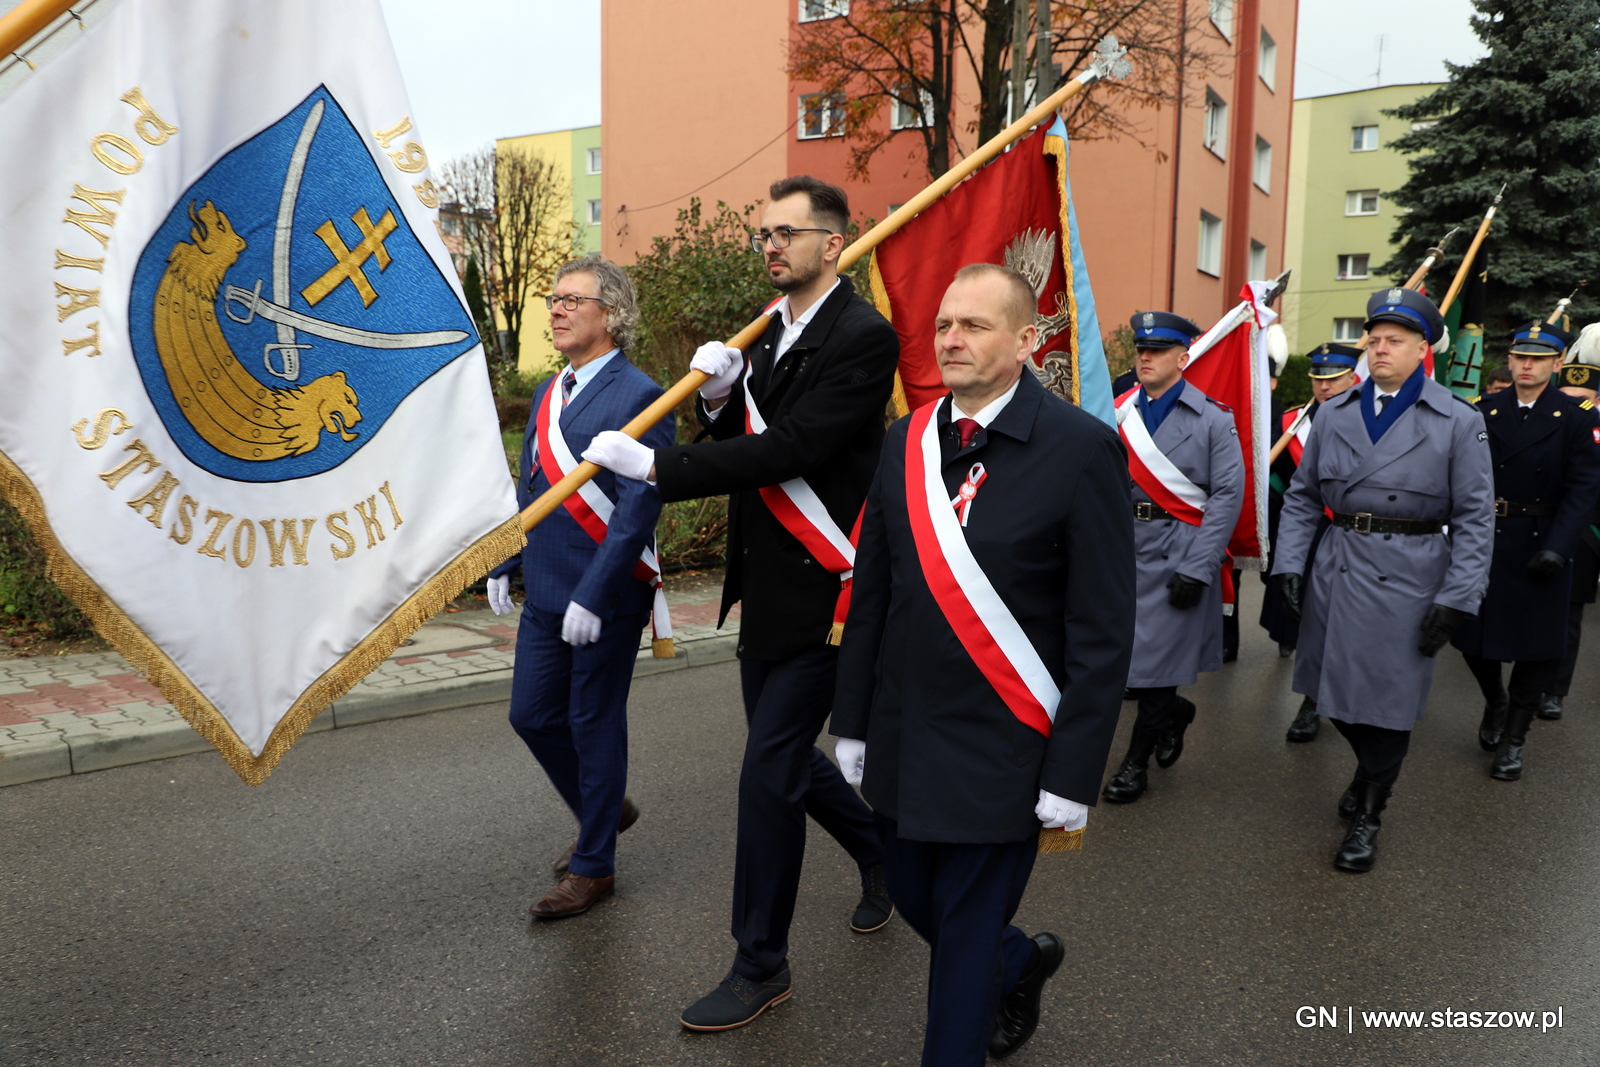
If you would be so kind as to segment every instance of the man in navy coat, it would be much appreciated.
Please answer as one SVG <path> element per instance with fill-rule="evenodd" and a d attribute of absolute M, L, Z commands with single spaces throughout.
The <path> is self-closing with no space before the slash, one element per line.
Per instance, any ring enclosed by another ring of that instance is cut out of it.
<path fill-rule="evenodd" d="M 832 721 L 840 764 L 871 804 L 886 853 L 889 891 L 902 915 L 932 947 L 923 1065 L 971 1067 L 1011 1054 L 1030 1037 L 1039 1018 L 1042 986 L 1064 959 L 1064 941 L 1050 932 L 1029 937 L 1011 923 L 1031 873 L 1041 828 L 1081 828 L 1096 797 L 1118 716 L 1134 635 L 1135 579 L 1132 509 L 1124 452 L 1113 429 L 1051 395 L 1025 367 L 1033 350 L 1035 294 L 1023 276 L 1008 268 L 980 263 L 959 271 L 938 312 L 936 351 L 944 382 L 954 393 L 891 427 L 863 518 L 851 608 L 844 632 Z M 936 515 L 970 555 L 964 595 L 1006 618 L 988 630 L 947 614 L 948 584 L 924 555 L 930 511 L 954 510 Z M 1032 718 L 995 685 L 1005 669 L 980 647 L 988 633 L 1032 686 L 1058 694 Z M 934 487 L 916 497 L 906 474 L 914 451 L 920 484 Z M 999 601 L 983 601 L 984 584 Z"/>
<path fill-rule="evenodd" d="M 1480 746 L 1497 754 L 1489 774 L 1504 782 L 1521 779 L 1526 735 L 1544 694 L 1554 689 L 1564 652 L 1573 563 L 1600 490 L 1600 424 L 1593 409 L 1563 394 L 1552 379 L 1571 338 L 1548 323 L 1536 322 L 1516 332 L 1507 364 L 1513 373 L 1513 387 L 1479 401 L 1494 467 L 1495 533 L 1488 588 L 1478 614 L 1465 620 L 1453 639 L 1486 696 L 1485 716 L 1479 730 Z M 1514 662 L 1508 692 L 1502 677 L 1502 663 Z"/>
<path fill-rule="evenodd" d="M 580 914 L 614 893 L 616 835 L 638 818 L 638 811 L 624 795 L 627 771 L 627 701 L 640 634 L 652 611 L 653 584 L 635 573 L 645 546 L 652 546 L 662 500 L 654 485 L 601 472 L 591 484 L 614 506 L 600 541 L 574 516 L 581 497 L 556 510 L 530 532 L 523 553 L 492 571 L 489 583 L 490 604 L 498 614 L 510 613 L 509 576 L 520 567 L 527 594 L 518 628 L 510 720 L 580 824 L 579 837 L 555 865 L 561 881 L 529 909 L 537 919 L 554 919 Z M 624 350 L 633 340 L 638 316 L 636 296 L 625 271 L 594 254 L 561 266 L 549 303 L 553 344 L 569 364 L 535 391 L 517 478 L 518 502 L 523 508 L 551 487 L 537 444 L 539 413 L 555 389 L 560 397 L 556 426 L 571 458 L 579 455 L 597 433 L 624 425 L 663 393 L 661 388 L 627 359 Z M 656 424 L 643 439 L 661 446 L 673 441 L 672 416 Z"/>

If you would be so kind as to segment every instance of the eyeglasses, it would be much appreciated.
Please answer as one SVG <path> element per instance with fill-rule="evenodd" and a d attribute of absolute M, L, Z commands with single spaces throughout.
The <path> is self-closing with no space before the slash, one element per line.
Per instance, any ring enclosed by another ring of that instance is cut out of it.
<path fill-rule="evenodd" d="M 599 298 L 570 295 L 559 296 L 553 295 L 546 295 L 544 299 L 547 309 L 553 309 L 558 302 L 569 312 L 577 311 L 582 301 L 591 301 L 604 306 L 604 301 Z"/>
<path fill-rule="evenodd" d="M 750 243 L 754 252 L 765 253 L 767 243 L 769 240 L 774 248 L 781 250 L 790 246 L 794 235 L 798 233 L 815 232 L 831 234 L 836 232 L 825 228 L 796 228 L 782 226 L 770 231 L 763 230 L 750 236 Z"/>

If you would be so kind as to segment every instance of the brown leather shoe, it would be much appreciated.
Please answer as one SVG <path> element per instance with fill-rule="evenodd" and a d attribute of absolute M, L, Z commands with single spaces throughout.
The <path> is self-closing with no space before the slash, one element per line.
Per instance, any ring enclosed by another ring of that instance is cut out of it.
<path fill-rule="evenodd" d="M 539 919 L 556 919 L 582 914 L 596 904 L 613 896 L 615 877 L 591 878 L 568 872 L 550 892 L 529 908 L 530 914 Z"/>
<path fill-rule="evenodd" d="M 641 811 L 632 799 L 625 796 L 623 802 L 618 829 L 619 834 L 624 832 L 637 822 Z M 552 871 L 559 875 L 567 872 L 578 843 L 575 839 L 552 866 Z"/>

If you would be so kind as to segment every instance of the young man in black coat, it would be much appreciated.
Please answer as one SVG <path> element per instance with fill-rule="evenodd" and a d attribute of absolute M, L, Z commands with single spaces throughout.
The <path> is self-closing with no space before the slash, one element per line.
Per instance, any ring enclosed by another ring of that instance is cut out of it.
<path fill-rule="evenodd" d="M 786 294 L 748 359 L 716 342 L 702 346 L 690 366 L 712 376 L 701 388 L 701 416 L 712 441 L 651 450 L 617 432 L 600 435 L 584 457 L 624 475 L 657 482 L 664 502 L 731 493 L 722 620 L 735 602 L 743 602 L 738 655 L 749 734 L 740 779 L 732 928 L 739 949 L 727 978 L 681 1015 L 684 1027 L 712 1032 L 742 1026 L 791 994 L 787 936 L 795 905 L 809 813 L 860 865 L 864 892 L 850 923 L 857 933 L 871 933 L 888 923 L 893 911 L 882 878 L 883 856 L 869 810 L 815 744 L 830 711 L 839 649 L 829 643 L 837 604 L 855 552 L 848 543 L 877 463 L 899 350 L 895 330 L 836 270 L 850 213 L 844 191 L 805 175 L 774 183 L 755 244 L 763 255 L 773 287 Z"/>
<path fill-rule="evenodd" d="M 1133 643 L 1136 596 L 1132 510 L 1126 457 L 1115 430 L 1050 394 L 1025 367 L 1034 345 L 1034 293 L 1022 275 L 1005 267 L 981 263 L 962 269 L 946 293 L 937 319 L 936 350 L 944 382 L 953 393 L 892 426 L 865 510 L 831 727 L 846 776 L 862 785 L 888 856 L 888 889 L 902 915 L 932 947 L 923 1065 L 972 1067 L 1010 1054 L 1031 1036 L 1039 1018 L 1042 986 L 1065 958 L 1065 942 L 1050 932 L 1030 937 L 1009 923 L 1023 897 L 1042 828 L 1080 830 L 1096 797 L 1118 716 Z"/>

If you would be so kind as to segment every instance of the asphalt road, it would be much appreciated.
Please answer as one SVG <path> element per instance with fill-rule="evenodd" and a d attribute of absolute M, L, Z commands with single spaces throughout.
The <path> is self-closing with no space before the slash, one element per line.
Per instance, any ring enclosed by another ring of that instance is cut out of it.
<path fill-rule="evenodd" d="M 632 789 L 644 817 L 621 841 L 618 898 L 577 919 L 534 926 L 524 911 L 551 881 L 544 871 L 573 833 L 570 819 L 494 705 L 307 736 L 261 788 L 245 788 L 213 753 L 0 789 L 0 1060 L 1 1064 L 540 1065 L 869 1065 L 917 1062 L 927 953 L 902 922 L 866 939 L 846 929 L 859 886 L 845 854 L 815 829 L 791 945 L 796 995 L 745 1031 L 699 1037 L 676 1026 L 680 1008 L 712 988 L 732 959 L 727 924 L 737 767 L 743 732 L 733 664 L 644 678 L 633 687 Z M 1593 784 L 1600 751 L 1600 705 L 1573 697 L 1566 722 L 1535 725 L 1521 784 L 1491 782 L 1473 734 L 1480 702 L 1458 655 L 1447 651 L 1382 834 L 1379 869 L 1360 877 L 1330 867 L 1342 831 L 1333 807 L 1354 766 L 1346 745 L 1329 727 L 1313 745 L 1285 745 L 1291 668 L 1248 622 L 1242 659 L 1190 691 L 1201 709 L 1183 758 L 1136 805 L 1095 809 L 1082 855 L 1041 857 L 1018 922 L 1064 935 L 1071 956 L 1047 991 L 1043 1024 L 1016 1066 L 1160 1064 L 1600 1064 L 1600 802 Z M 1560 1028 L 1435 1028 L 1432 1012 L 1560 1011 Z M 1368 1011 L 1423 1011 L 1423 1028 L 1367 1025 Z M 1297 1025 L 1302 1005 L 1336 1009 L 1338 1027 Z M 1246 619 L 1253 621 L 1260 583 L 1246 577 Z M 1592 651 L 1577 682 L 1593 693 L 1597 670 Z M 1131 704 L 1112 761 L 1120 760 Z"/>

